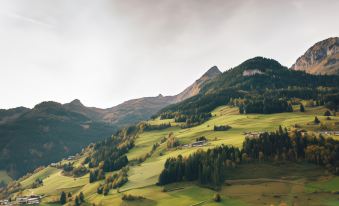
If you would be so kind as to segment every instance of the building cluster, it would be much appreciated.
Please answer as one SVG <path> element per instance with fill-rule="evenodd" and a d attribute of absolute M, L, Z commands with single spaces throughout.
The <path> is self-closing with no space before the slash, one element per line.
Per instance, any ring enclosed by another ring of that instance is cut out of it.
<path fill-rule="evenodd" d="M 75 156 L 70 156 L 66 159 L 70 161 L 71 160 L 75 160 Z"/>
<path fill-rule="evenodd" d="M 244 134 L 246 138 L 252 139 L 259 138 L 259 136 L 264 132 L 245 132 L 242 134 Z"/>
<path fill-rule="evenodd" d="M 326 135 L 332 135 L 339 136 L 339 131 L 320 131 L 319 134 Z"/>
<path fill-rule="evenodd" d="M 24 196 L 16 197 L 15 201 L 10 201 L 6 199 L 2 200 L 0 200 L 0 205 L 5 205 L 9 206 L 14 205 L 39 205 L 43 196 L 39 195 L 31 195 L 29 196 Z"/>
<path fill-rule="evenodd" d="M 186 144 L 182 146 L 184 147 L 201 147 L 207 145 L 207 140 L 200 140 L 202 141 L 197 141 L 193 143 L 189 144 Z"/>

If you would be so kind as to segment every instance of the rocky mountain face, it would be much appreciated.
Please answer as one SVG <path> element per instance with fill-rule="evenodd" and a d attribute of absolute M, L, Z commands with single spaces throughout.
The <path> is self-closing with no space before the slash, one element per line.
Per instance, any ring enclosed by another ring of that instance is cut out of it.
<path fill-rule="evenodd" d="M 333 37 L 324 40 L 317 43 L 307 50 L 305 54 L 298 58 L 296 62 L 292 65 L 291 69 L 304 71 L 311 74 L 332 75 L 339 75 L 339 37 Z"/>

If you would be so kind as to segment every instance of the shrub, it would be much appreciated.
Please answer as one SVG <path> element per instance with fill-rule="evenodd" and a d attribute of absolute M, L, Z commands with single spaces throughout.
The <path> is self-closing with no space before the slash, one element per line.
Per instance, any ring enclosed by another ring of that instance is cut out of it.
<path fill-rule="evenodd" d="M 324 114 L 324 116 L 331 116 L 331 113 L 328 109 Z"/>
<path fill-rule="evenodd" d="M 303 104 L 300 104 L 300 112 L 305 112 L 305 108 L 304 108 Z"/>
<path fill-rule="evenodd" d="M 317 117 L 317 115 L 314 120 L 315 125 L 316 124 L 319 124 L 320 122 L 320 121 Z"/>
<path fill-rule="evenodd" d="M 221 202 L 221 198 L 220 193 L 219 195 L 218 193 L 214 195 L 213 200 L 216 202 Z"/>
<path fill-rule="evenodd" d="M 230 127 L 232 126 L 226 125 L 222 125 L 218 126 L 214 126 L 214 131 L 226 131 L 232 128 Z"/>
<path fill-rule="evenodd" d="M 122 197 L 122 200 L 125 201 L 133 201 L 146 199 L 142 196 L 136 196 L 129 194 L 128 195 L 124 194 Z"/>

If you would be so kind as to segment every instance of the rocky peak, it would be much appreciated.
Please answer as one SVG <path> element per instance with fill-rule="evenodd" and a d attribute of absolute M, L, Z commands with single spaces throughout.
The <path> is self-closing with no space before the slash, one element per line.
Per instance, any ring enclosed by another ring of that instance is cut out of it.
<path fill-rule="evenodd" d="M 68 104 L 70 104 L 76 106 L 84 106 L 79 99 L 75 99 Z"/>
<path fill-rule="evenodd" d="M 212 78 L 221 74 L 222 73 L 218 68 L 217 66 L 214 66 L 212 67 L 206 72 L 205 73 L 202 77 L 206 76 L 208 77 L 212 77 Z"/>
<path fill-rule="evenodd" d="M 222 73 L 218 68 L 217 66 L 212 66 L 208 71 L 204 73 L 204 75 L 197 80 L 190 86 L 184 90 L 184 91 L 179 94 L 175 96 L 175 102 L 179 102 L 196 95 L 200 92 L 200 88 L 201 89 L 203 84 L 213 79 L 218 76 Z"/>
<path fill-rule="evenodd" d="M 339 74 L 339 37 L 332 37 L 327 39 L 326 39 L 317 43 L 307 50 L 305 54 L 298 58 L 296 62 L 292 65 L 291 69 L 304 71 L 308 73 L 315 74 L 326 74 L 330 75 L 335 74 Z"/>

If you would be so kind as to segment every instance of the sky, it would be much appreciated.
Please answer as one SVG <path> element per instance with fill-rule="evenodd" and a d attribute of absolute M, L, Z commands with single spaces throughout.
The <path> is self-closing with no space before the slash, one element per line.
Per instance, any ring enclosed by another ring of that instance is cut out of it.
<path fill-rule="evenodd" d="M 338 0 L 225 0 L 12 0 L 0 0 L 0 108 L 11 108 L 19 106 L 33 107 L 40 102 L 49 100 L 64 103 L 79 99 L 87 106 L 108 108 L 130 99 L 147 96 L 172 95 L 179 93 L 201 76 L 211 67 L 215 65 L 222 71 L 238 65 L 247 59 L 257 56 L 263 56 L 275 59 L 288 68 L 310 47 L 318 41 L 334 36 L 339 36 L 338 20 L 339 22 Z"/>

